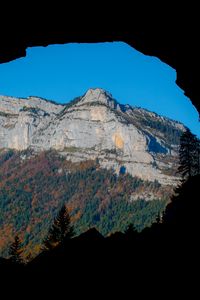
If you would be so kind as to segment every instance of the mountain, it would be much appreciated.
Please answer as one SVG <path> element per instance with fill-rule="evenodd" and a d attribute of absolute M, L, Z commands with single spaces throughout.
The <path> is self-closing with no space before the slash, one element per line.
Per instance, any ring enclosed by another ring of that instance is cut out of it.
<path fill-rule="evenodd" d="M 42 242 L 46 236 L 51 225 L 61 206 L 65 204 L 69 211 L 77 235 L 81 234 L 94 227 L 104 236 L 117 232 L 123 232 L 131 222 L 139 232 L 154 223 L 158 216 L 162 216 L 173 190 L 179 179 L 176 175 L 179 142 L 180 136 L 185 129 L 181 123 L 166 118 L 144 109 L 120 104 L 107 92 L 101 89 L 91 89 L 83 96 L 75 99 L 67 104 L 63 105 L 37 97 L 30 97 L 26 99 L 0 96 L 0 247 L 0 256 L 7 257 L 9 246 L 16 234 L 23 240 L 24 257 L 36 256 L 41 250 Z"/>
<path fill-rule="evenodd" d="M 102 89 L 89 89 L 84 96 L 77 98 L 68 104 L 62 105 L 36 97 L 30 97 L 26 99 L 0 96 L 0 148 L 20 150 L 32 149 L 37 152 L 54 149 L 73 162 L 79 162 L 98 158 L 101 167 L 109 169 L 112 168 L 118 173 L 123 170 L 133 176 L 137 176 L 142 179 L 152 181 L 157 180 L 162 184 L 176 184 L 177 178 L 175 175 L 177 152 L 180 136 L 184 130 L 184 126 L 180 123 L 158 115 L 141 108 L 133 107 L 129 105 L 121 105 L 107 92 Z"/>

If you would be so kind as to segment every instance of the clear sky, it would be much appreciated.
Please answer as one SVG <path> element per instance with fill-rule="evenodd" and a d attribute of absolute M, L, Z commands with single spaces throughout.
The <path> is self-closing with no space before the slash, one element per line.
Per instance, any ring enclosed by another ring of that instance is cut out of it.
<path fill-rule="evenodd" d="M 131 47 L 125 43 L 119 42 L 114 43 L 80 44 L 53 45 L 46 47 L 36 47 L 27 49 L 27 56 L 5 64 L 0 64 L 0 95 L 4 95 L 17 97 L 38 96 L 56 101 L 61 103 L 65 103 L 78 96 L 82 95 L 90 88 L 100 87 L 110 92 L 120 103 L 143 107 L 160 114 L 182 122 L 192 130 L 192 132 L 200 136 L 198 114 L 188 98 L 184 96 L 183 91 L 175 84 L 176 76 L 176 71 L 156 58 L 144 55 Z"/>

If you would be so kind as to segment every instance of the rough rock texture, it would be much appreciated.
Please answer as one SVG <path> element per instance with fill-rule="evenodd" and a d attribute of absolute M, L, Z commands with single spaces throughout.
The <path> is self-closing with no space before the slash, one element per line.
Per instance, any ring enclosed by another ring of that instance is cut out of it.
<path fill-rule="evenodd" d="M 62 105 L 56 105 L 48 101 L 35 97 L 30 97 L 26 99 L 8 97 L 0 96 L 0 143 L 1 147 L 10 148 L 20 150 L 28 149 L 27 148 L 32 145 L 32 139 L 40 130 L 44 130 L 55 117 L 58 112 L 63 108 Z"/>
<path fill-rule="evenodd" d="M 143 109 L 120 104 L 107 92 L 99 88 L 88 90 L 86 94 L 70 104 L 66 105 L 61 105 L 42 99 L 35 97 L 30 97 L 27 99 L 20 99 L 0 96 L 0 148 L 10 148 L 18 150 L 24 150 L 28 148 L 32 148 L 36 151 L 55 149 L 67 157 L 67 159 L 77 162 L 83 160 L 94 159 L 98 158 L 101 166 L 108 168 L 114 168 L 118 173 L 123 167 L 126 172 L 131 174 L 151 181 L 156 179 L 163 184 L 173 184 L 178 179 L 163 171 L 173 166 L 177 155 L 177 139 L 173 139 L 176 143 L 173 145 L 168 136 L 163 133 L 169 128 L 179 136 L 184 131 L 184 126 L 180 123 L 168 119 Z M 161 126 L 165 131 L 158 130 Z"/>

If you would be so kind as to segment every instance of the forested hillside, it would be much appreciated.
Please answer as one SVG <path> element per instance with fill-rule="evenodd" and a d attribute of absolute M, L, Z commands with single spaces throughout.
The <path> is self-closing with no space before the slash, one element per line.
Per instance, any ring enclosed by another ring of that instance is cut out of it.
<path fill-rule="evenodd" d="M 171 186 L 162 186 L 156 181 L 152 182 L 144 181 L 136 177 L 126 174 L 122 171 L 118 175 L 114 171 L 100 168 L 98 160 L 73 163 L 66 160 L 55 151 L 49 151 L 36 154 L 29 150 L 20 152 L 9 150 L 8 151 L 2 150 L 0 156 L 0 256 L 7 256 L 8 247 L 15 236 L 18 234 L 23 242 L 24 251 L 24 255 L 30 255 L 34 256 L 40 252 L 42 240 L 45 238 L 54 218 L 61 207 L 65 202 L 70 213 L 71 217 L 76 233 L 79 234 L 92 227 L 96 227 L 102 234 L 106 236 L 115 231 L 124 231 L 129 223 L 133 223 L 137 230 L 141 231 L 144 227 L 149 226 L 154 222 L 158 215 L 162 214 L 172 190 Z"/>

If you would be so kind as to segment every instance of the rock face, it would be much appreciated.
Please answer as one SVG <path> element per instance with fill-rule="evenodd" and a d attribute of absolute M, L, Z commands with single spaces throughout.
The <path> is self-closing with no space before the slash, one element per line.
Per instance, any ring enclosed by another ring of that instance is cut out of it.
<path fill-rule="evenodd" d="M 123 166 L 124 171 L 136 176 L 152 181 L 156 179 L 163 184 L 173 184 L 178 180 L 168 171 L 174 165 L 177 155 L 177 148 L 180 136 L 184 130 L 184 126 L 182 124 L 160 116 L 156 114 L 140 108 L 132 107 L 128 105 L 121 105 L 107 92 L 101 89 L 89 89 L 84 96 L 80 97 L 66 105 L 62 105 L 39 98 L 35 97 L 30 97 L 25 99 L 0 96 L 0 148 L 10 148 L 18 150 L 24 150 L 30 148 L 36 151 L 55 149 L 67 157 L 65 158 L 76 162 L 85 160 L 98 158 L 101 166 L 108 168 L 114 168 L 116 172 L 120 172 Z"/>

